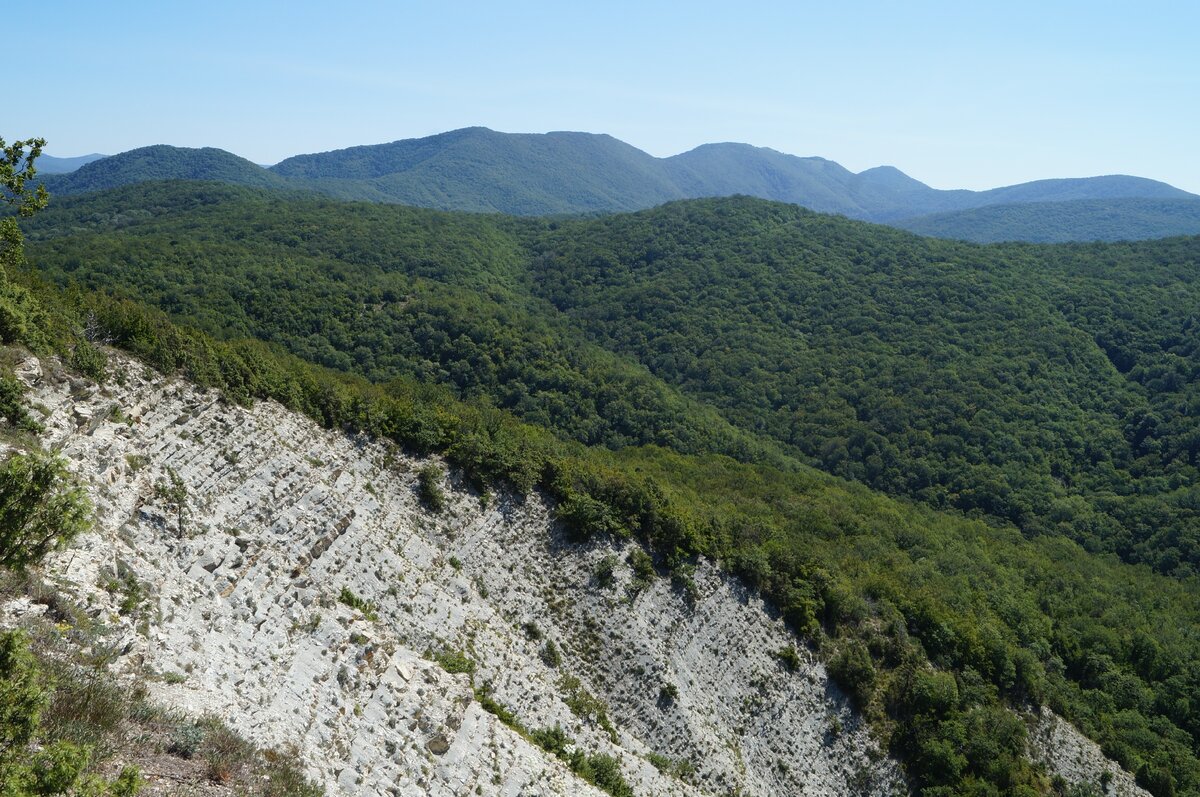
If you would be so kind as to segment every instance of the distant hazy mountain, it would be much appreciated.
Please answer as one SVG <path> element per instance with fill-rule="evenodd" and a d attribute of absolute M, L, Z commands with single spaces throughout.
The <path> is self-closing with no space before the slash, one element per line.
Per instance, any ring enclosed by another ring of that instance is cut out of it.
<path fill-rule="evenodd" d="M 1182 235 L 1200 235 L 1200 199 L 1186 194 L 1184 198 L 1159 199 L 1133 198 L 1093 199 L 996 205 L 924 216 L 896 221 L 893 225 L 924 235 L 986 243 L 1006 241 L 1046 242 L 1139 240 Z"/>
<path fill-rule="evenodd" d="M 831 161 L 815 157 L 797 157 L 766 148 L 734 143 L 708 144 L 670 158 L 656 158 L 610 136 L 581 133 L 507 134 L 476 127 L 415 139 L 288 158 L 270 170 L 340 197 L 397 202 L 450 209 L 490 210 L 527 215 L 568 212 L 609 211 L 646 207 L 673 199 L 742 194 L 798 204 L 821 211 L 884 222 L 921 215 L 999 204 L 1117 198 L 1184 198 L 1193 196 L 1163 183 L 1136 177 L 1118 176 L 1039 181 L 984 191 L 936 190 L 889 166 L 879 167 L 856 174 Z"/>
<path fill-rule="evenodd" d="M 189 180 L 210 180 L 266 188 L 290 188 L 287 181 L 248 160 L 216 148 L 191 149 L 162 145 L 155 145 L 137 149 L 88 163 L 68 174 L 51 174 L 44 181 L 52 193 L 72 194 L 114 188 L 119 186 L 154 180 L 184 179 Z"/>
<path fill-rule="evenodd" d="M 688 196 L 676 185 L 657 158 L 607 135 L 567 132 L 540 134 L 503 134 L 483 128 L 467 128 L 424 138 L 288 158 L 270 169 L 276 174 L 305 181 L 311 186 L 335 196 L 458 210 L 489 211 L 528 215 L 641 209 Z"/>
<path fill-rule="evenodd" d="M 797 204 L 816 210 L 900 226 L 929 234 L 985 240 L 990 234 L 1025 240 L 1085 240 L 1147 237 L 1147 230 L 1168 229 L 1173 233 L 1190 218 L 1185 206 L 1155 210 L 1131 204 L 1128 225 L 1123 214 L 1123 200 L 1200 200 L 1196 196 L 1160 182 L 1129 176 L 1044 180 L 984 191 L 936 190 L 887 165 L 856 173 L 824 158 L 791 156 L 774 150 L 735 143 L 708 144 L 669 158 L 657 158 L 610 136 L 586 133 L 506 134 L 475 126 L 423 138 L 291 157 L 267 169 L 222 150 L 152 146 L 95 161 L 70 174 L 46 177 L 47 186 L 58 193 L 78 193 L 156 179 L 207 179 L 258 187 L 315 191 L 341 199 L 404 204 L 444 209 L 535 215 L 605 212 L 640 209 L 676 199 L 742 194 Z M 1030 203 L 1069 202 L 1105 200 L 1106 205 L 1045 214 L 1008 211 L 958 222 L 950 218 L 925 221 L 917 218 L 999 205 L 1022 207 Z M 996 232 L 984 230 L 992 217 L 1006 219 Z"/>
<path fill-rule="evenodd" d="M 43 154 L 36 161 L 36 167 L 41 174 L 63 174 L 73 172 L 85 164 L 108 157 L 102 154 L 94 153 L 87 155 L 72 157 L 57 157 Z"/>

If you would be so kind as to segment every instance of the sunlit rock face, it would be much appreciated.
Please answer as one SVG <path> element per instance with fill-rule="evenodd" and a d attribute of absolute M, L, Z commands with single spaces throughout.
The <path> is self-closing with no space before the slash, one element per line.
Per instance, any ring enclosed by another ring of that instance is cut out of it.
<path fill-rule="evenodd" d="M 630 543 L 606 539 L 580 546 L 562 538 L 542 497 L 481 494 L 446 479 L 447 508 L 432 513 L 417 499 L 416 470 L 426 464 L 386 444 L 329 431 L 271 402 L 244 408 L 115 354 L 105 386 L 67 377 L 55 363 L 28 360 L 17 369 L 45 417 L 44 444 L 63 454 L 88 485 L 98 516 L 94 530 L 55 558 L 50 570 L 113 627 L 118 669 L 148 676 L 157 699 L 196 714 L 215 713 L 260 745 L 292 751 L 331 794 L 395 795 L 442 794 L 603 794 L 536 742 L 539 730 L 558 727 L 585 755 L 612 757 L 637 795 L 764 794 L 896 794 L 908 791 L 896 763 L 884 755 L 850 705 L 802 646 L 798 668 L 789 668 L 778 654 L 796 641 L 758 599 L 709 563 L 700 563 L 691 583 L 637 578 L 628 562 Z M 1042 735 L 1060 747 L 1079 736 L 1057 726 Z M 1080 779 L 1100 776 L 1086 767 L 1070 773 Z M 128 611 L 131 589 L 141 603 Z"/>

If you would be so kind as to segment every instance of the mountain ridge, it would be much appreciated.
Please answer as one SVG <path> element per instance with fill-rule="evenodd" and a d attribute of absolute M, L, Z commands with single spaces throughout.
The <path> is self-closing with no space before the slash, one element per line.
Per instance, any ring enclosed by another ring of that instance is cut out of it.
<path fill-rule="evenodd" d="M 1146 224 L 1123 217 L 1125 200 L 1200 200 L 1197 196 L 1156 180 L 1126 175 L 1045 179 L 979 191 L 933 188 L 892 166 L 880 166 L 855 173 L 835 162 L 818 156 L 801 157 L 758 146 L 734 142 L 708 143 L 669 157 L 658 158 L 609 135 L 570 131 L 510 134 L 472 126 L 425 137 L 293 156 L 267 168 L 217 148 L 188 149 L 159 144 L 92 161 L 67 174 L 49 174 L 42 179 L 52 193 L 75 194 L 161 179 L 214 180 L 253 187 L 314 192 L 340 199 L 402 204 L 439 209 L 530 216 L 589 214 L 640 210 L 674 200 L 743 194 L 905 228 L 907 220 L 998 205 L 1104 200 L 1110 204 L 1102 218 L 1068 219 L 1046 239 L 1014 231 L 1018 240 L 1092 240 L 1092 229 L 1104 221 L 1103 239 L 1144 237 Z M 932 234 L 944 237 L 971 237 L 944 218 Z M 1200 205 L 1185 212 L 1200 226 Z"/>

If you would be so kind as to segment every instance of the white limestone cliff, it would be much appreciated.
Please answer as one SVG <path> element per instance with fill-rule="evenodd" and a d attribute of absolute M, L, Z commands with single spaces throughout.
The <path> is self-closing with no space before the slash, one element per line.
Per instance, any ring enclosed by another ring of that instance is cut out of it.
<path fill-rule="evenodd" d="M 247 409 L 114 353 L 108 383 L 101 387 L 67 375 L 54 362 L 28 359 L 17 370 L 45 417 L 44 445 L 59 451 L 88 486 L 97 511 L 95 528 L 54 559 L 49 569 L 95 613 L 120 631 L 118 669 L 166 676 L 151 680 L 156 699 L 198 714 L 215 713 L 257 744 L 294 750 L 330 795 L 601 794 L 522 732 L 485 709 L 480 697 L 507 711 L 526 731 L 559 726 L 587 753 L 614 756 L 636 795 L 888 795 L 908 791 L 896 763 L 885 755 L 820 664 L 800 648 L 801 666 L 792 672 L 775 653 L 796 642 L 759 599 L 707 562 L 698 566 L 690 594 L 663 577 L 637 585 L 626 559 L 630 544 L 610 539 L 579 545 L 564 539 L 540 496 L 482 496 L 447 480 L 448 508 L 432 514 L 416 498 L 416 460 L 389 444 L 329 431 L 269 401 Z M 1100 764 L 1078 752 L 1090 743 L 1052 716 L 1033 729 L 1049 769 L 1075 782 L 1098 778 Z M 146 597 L 138 612 L 119 612 L 132 584 Z M 1065 765 L 1047 747 L 1055 744 L 1074 751 Z M 596 574 L 616 557 L 611 584 Z"/>

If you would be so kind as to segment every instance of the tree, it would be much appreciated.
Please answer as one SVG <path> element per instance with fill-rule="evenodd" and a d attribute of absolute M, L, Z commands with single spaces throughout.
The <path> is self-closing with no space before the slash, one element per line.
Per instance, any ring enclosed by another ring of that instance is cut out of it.
<path fill-rule="evenodd" d="M 66 543 L 89 526 L 90 506 L 83 489 L 74 485 L 62 459 L 37 453 L 14 454 L 0 466 L 0 565 L 18 570 L 39 561 L 52 550 Z"/>
<path fill-rule="evenodd" d="M 44 186 L 32 188 L 28 185 L 36 176 L 35 160 L 40 156 L 45 145 L 44 139 L 37 138 L 24 141 L 14 141 L 10 146 L 0 137 L 0 196 L 6 204 L 16 209 L 17 217 L 28 217 L 46 206 L 49 196 Z M 23 256 L 23 240 L 16 216 L 0 219 L 0 286 L 5 282 L 7 269 L 21 263 Z"/>
<path fill-rule="evenodd" d="M 14 209 L 16 214 L 0 217 L 0 343 L 23 342 L 35 348 L 43 339 L 44 318 L 40 308 L 29 292 L 8 282 L 8 275 L 24 263 L 23 235 L 17 221 L 19 217 L 28 217 L 45 207 L 48 201 L 48 194 L 44 186 L 31 187 L 30 182 L 36 175 L 35 161 L 41 154 L 45 141 L 39 138 L 13 142 L 10 146 L 0 137 L 0 197 L 4 204 Z"/>

